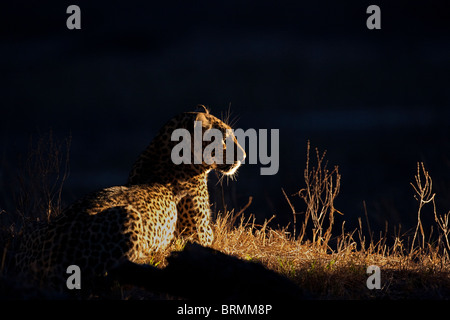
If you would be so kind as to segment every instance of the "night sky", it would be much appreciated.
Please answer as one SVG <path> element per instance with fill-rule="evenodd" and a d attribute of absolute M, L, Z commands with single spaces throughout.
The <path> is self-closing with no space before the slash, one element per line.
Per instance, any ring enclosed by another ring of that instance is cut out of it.
<path fill-rule="evenodd" d="M 30 137 L 36 138 L 51 131 L 56 139 L 63 141 L 70 136 L 70 175 L 65 184 L 64 201 L 68 204 L 84 194 L 108 186 L 123 184 L 134 161 L 164 123 L 179 112 L 190 111 L 199 103 L 209 106 L 212 114 L 219 116 L 230 108 L 239 128 L 280 129 L 280 170 L 275 176 L 259 176 L 260 164 L 241 166 L 237 182 L 230 182 L 225 188 L 229 208 L 240 209 L 253 196 L 253 202 L 246 212 L 255 214 L 260 221 L 276 214 L 275 224 L 285 225 L 293 219 L 281 189 L 292 195 L 303 187 L 307 140 L 321 151 L 326 150 L 330 168 L 338 164 L 342 177 L 342 186 L 335 207 L 344 213 L 337 223 L 346 220 L 346 226 L 356 226 L 358 216 L 364 217 L 363 200 L 373 229 L 384 229 L 385 221 L 391 226 L 401 224 L 406 229 L 415 226 L 417 207 L 411 186 L 418 161 L 423 161 L 432 176 L 439 211 L 446 214 L 450 207 L 450 4 L 445 1 L 356 1 L 261 1 L 163 1 L 159 3 L 124 1 L 13 1 L 0 5 L 0 108 L 0 208 L 11 210 L 19 159 L 27 153 Z M 372 4 L 380 5 L 381 13 L 381 30 L 368 30 L 366 8 Z M 81 8 L 81 30 L 68 30 L 66 8 L 75 3 Z M 213 183 L 210 193 L 214 211 L 221 209 L 220 190 Z M 301 201 L 293 197 L 297 211 L 304 210 Z"/>

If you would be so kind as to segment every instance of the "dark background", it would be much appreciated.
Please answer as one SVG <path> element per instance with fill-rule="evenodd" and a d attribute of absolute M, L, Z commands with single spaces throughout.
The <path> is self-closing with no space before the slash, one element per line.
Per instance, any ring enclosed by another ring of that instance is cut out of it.
<path fill-rule="evenodd" d="M 241 208 L 253 196 L 253 202 L 245 214 L 254 213 L 260 221 L 275 214 L 277 218 L 274 222 L 284 226 L 293 219 L 281 188 L 291 195 L 304 186 L 303 178 L 307 140 L 322 151 L 326 149 L 330 167 L 339 165 L 343 183 L 335 207 L 345 214 L 337 219 L 338 226 L 344 218 L 349 229 L 356 225 L 358 215 L 364 217 L 363 200 L 366 204 L 372 230 L 382 230 L 387 220 L 391 227 L 402 223 L 403 230 L 415 226 L 417 207 L 411 186 L 418 161 L 424 161 L 433 179 L 439 212 L 444 213 L 450 210 L 450 36 L 450 5 L 445 1 L 303 1 L 287 2 L 261 1 L 165 1 L 161 2 L 105 1 L 18 1 L 2 3 L 0 21 L 0 107 L 0 145 L 1 159 L 0 182 L 0 208 L 12 209 L 15 178 L 19 160 L 28 150 L 30 138 L 52 131 L 56 139 L 72 138 L 70 153 L 70 175 L 65 184 L 64 201 L 68 203 L 88 192 L 107 186 L 123 184 L 134 161 L 164 123 L 177 113 L 192 110 L 197 103 L 205 104 L 218 116 L 230 108 L 239 121 L 235 127 L 280 129 L 280 169 L 276 176 L 259 176 L 260 165 L 245 165 L 240 169 L 237 182 L 230 182 L 225 188 L 229 208 Z M 73 3 L 81 7 L 81 30 L 68 30 L 66 8 Z M 381 30 L 368 30 L 366 8 L 373 3 L 381 7 Z M 211 183 L 214 211 L 221 210 L 220 187 Z M 302 203 L 293 197 L 297 211 L 303 211 Z M 427 223 L 433 223 L 432 214 L 428 213 Z"/>

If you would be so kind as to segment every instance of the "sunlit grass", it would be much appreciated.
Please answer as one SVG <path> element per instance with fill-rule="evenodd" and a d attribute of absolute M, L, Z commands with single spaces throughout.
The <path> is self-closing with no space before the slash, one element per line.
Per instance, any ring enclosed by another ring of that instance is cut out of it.
<path fill-rule="evenodd" d="M 361 218 L 357 230 L 346 230 L 345 221 L 340 225 L 335 225 L 334 213 L 341 214 L 333 204 L 339 193 L 341 177 L 337 166 L 328 171 L 325 155 L 316 149 L 315 157 L 310 157 L 310 146 L 308 142 L 304 180 L 299 185 L 298 194 L 289 196 L 283 193 L 290 206 L 295 226 L 270 228 L 270 219 L 258 225 L 255 218 L 245 212 L 252 200 L 237 213 L 233 210 L 217 213 L 213 223 L 215 239 L 212 248 L 247 261 L 260 263 L 267 268 L 285 276 L 310 293 L 312 297 L 321 299 L 393 298 L 444 298 L 450 294 L 449 237 L 449 224 L 450 212 L 441 215 L 436 208 L 435 199 L 438 195 L 433 193 L 431 176 L 422 164 L 418 164 L 417 172 L 412 186 L 418 202 L 417 226 L 409 236 L 399 231 L 389 236 L 386 231 L 376 234 L 371 230 L 363 230 Z M 49 182 L 29 194 L 31 186 L 24 185 L 28 179 L 36 179 L 37 173 L 33 171 L 32 162 L 27 163 L 29 176 L 25 176 L 19 181 L 23 184 L 16 215 L 8 215 L 14 218 L 1 225 L 0 262 L 0 276 L 7 277 L 10 263 L 15 241 L 20 235 L 20 226 L 31 218 L 26 213 L 32 213 L 33 219 L 45 220 L 61 211 L 61 190 L 67 169 L 60 152 L 48 157 L 57 160 L 58 170 L 52 173 L 57 183 Z M 159 268 L 167 267 L 167 258 L 172 251 L 182 251 L 188 239 L 175 238 L 168 249 L 153 254 L 144 262 Z M 380 290 L 370 290 L 366 287 L 367 267 L 371 265 L 377 265 L 381 270 L 382 286 Z M 432 206 L 436 224 L 433 236 L 421 224 L 424 206 Z M 300 214 L 289 200 L 294 196 L 300 197 L 305 203 L 306 211 Z M 41 157 L 39 163 L 48 173 L 52 164 Z M 43 202 L 34 203 L 34 199 L 44 199 L 49 208 L 42 209 Z M 4 210 L 0 210 L 2 215 L 8 214 Z M 391 243 L 387 238 L 394 238 Z"/>
<path fill-rule="evenodd" d="M 299 234 L 287 228 L 270 229 L 268 219 L 261 225 L 256 224 L 254 216 L 245 217 L 242 210 L 236 214 L 232 211 L 218 214 L 214 224 L 215 239 L 212 248 L 248 261 L 259 262 L 269 269 L 284 275 L 318 298 L 348 298 L 352 299 L 380 297 L 393 298 L 444 297 L 450 290 L 450 278 L 448 226 L 449 213 L 440 216 L 436 211 L 432 189 L 432 180 L 422 164 L 418 164 L 418 170 L 413 185 L 419 205 L 417 226 L 411 243 L 410 238 L 399 232 L 391 236 L 394 242 L 388 246 L 387 231 L 379 233 L 378 238 L 368 229 L 371 238 L 367 240 L 359 217 L 359 228 L 349 231 L 345 230 L 345 220 L 340 227 L 334 225 L 333 213 L 338 212 L 334 207 L 334 200 L 338 195 L 340 177 L 337 166 L 330 172 L 325 163 L 325 153 L 321 154 L 316 150 L 315 165 L 309 157 L 310 148 L 308 144 L 308 153 L 305 174 L 305 187 L 300 190 L 299 194 L 305 201 L 309 213 L 298 215 L 291 204 L 292 215 L 304 218 L 298 223 L 301 227 Z M 432 240 L 426 241 L 424 228 L 421 224 L 421 208 L 427 204 L 433 205 L 438 234 Z M 366 285 L 367 275 L 366 270 L 369 265 L 376 265 L 381 269 L 382 285 L 381 290 L 369 290 Z M 167 250 L 166 254 L 181 247 L 184 240 L 178 238 L 172 247 Z M 165 255 L 159 255 L 163 259 L 160 266 L 164 266 Z M 334 240 L 334 246 L 330 245 L 330 240 Z M 415 240 L 420 234 L 420 241 Z M 309 240 L 307 234 L 312 235 Z M 326 220 L 327 227 L 323 226 Z"/>

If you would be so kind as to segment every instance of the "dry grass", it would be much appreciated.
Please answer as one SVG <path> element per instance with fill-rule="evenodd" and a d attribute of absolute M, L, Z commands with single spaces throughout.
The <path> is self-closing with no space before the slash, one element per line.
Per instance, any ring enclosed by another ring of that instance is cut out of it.
<path fill-rule="evenodd" d="M 47 134 L 41 135 L 36 141 L 30 140 L 29 152 L 20 165 L 22 169 L 17 176 L 17 182 L 19 190 L 15 195 L 16 213 L 24 220 L 41 220 L 48 221 L 59 214 L 63 208 L 62 199 L 62 193 L 64 184 L 69 174 L 69 155 L 71 139 L 69 138 L 62 142 L 55 140 L 51 131 Z"/>
<path fill-rule="evenodd" d="M 256 225 L 254 217 L 246 218 L 241 215 L 236 224 L 232 224 L 236 216 L 229 212 L 217 217 L 215 225 L 215 240 L 212 247 L 222 252 L 239 257 L 244 260 L 258 262 L 270 269 L 286 276 L 310 293 L 312 298 L 325 299 L 362 299 L 385 298 L 393 299 L 416 298 L 446 298 L 450 292 L 450 272 L 447 255 L 442 255 L 436 246 L 410 255 L 404 244 L 404 239 L 397 238 L 393 246 L 388 247 L 383 239 L 371 243 L 366 247 L 360 245 L 362 239 L 359 230 L 347 233 L 342 230 L 337 239 L 337 249 L 324 248 L 323 242 L 300 241 L 285 229 L 270 229 L 267 221 L 262 225 Z M 367 277 L 366 270 L 369 265 L 378 265 L 381 270 L 382 286 L 380 290 L 369 290 L 366 285 Z M 165 257 L 172 251 L 182 250 L 185 240 L 177 239 L 168 250 L 155 256 L 151 263 L 162 268 L 166 266 Z"/>
<path fill-rule="evenodd" d="M 70 137 L 61 142 L 54 138 L 52 132 L 40 135 L 36 140 L 30 138 L 28 154 L 24 157 L 16 160 L 20 169 L 15 176 L 13 172 L 9 174 L 14 177 L 8 191 L 2 196 L 8 201 L 4 201 L 5 208 L 0 208 L 0 276 L 7 274 L 9 266 L 13 266 L 14 254 L 18 246 L 18 241 L 22 233 L 29 228 L 33 228 L 36 224 L 48 221 L 59 214 L 64 207 L 62 197 L 64 184 L 69 174 L 69 161 Z"/>
<path fill-rule="evenodd" d="M 407 243 L 408 238 L 398 230 L 394 237 L 393 245 L 387 245 L 387 231 L 381 232 L 377 241 L 369 229 L 370 240 L 365 238 L 360 217 L 359 228 L 346 233 L 343 222 L 334 238 L 336 244 L 332 248 L 329 243 L 334 233 L 334 213 L 341 213 L 333 207 L 339 191 L 340 177 L 338 167 L 329 172 L 325 158 L 325 153 L 320 154 L 316 148 L 315 164 L 310 158 L 310 146 L 308 142 L 306 168 L 304 173 L 305 185 L 297 194 L 306 202 L 306 212 L 302 214 L 301 231 L 298 236 L 294 227 L 292 233 L 286 229 L 273 229 L 268 226 L 270 221 L 265 221 L 264 225 L 257 225 L 253 216 L 245 217 L 242 210 L 235 215 L 234 211 L 218 214 L 214 225 L 215 239 L 212 248 L 245 260 L 256 261 L 277 272 L 286 276 L 311 293 L 312 297 L 329 299 L 406 298 L 448 298 L 450 291 L 449 240 L 449 220 L 450 212 L 444 215 L 436 214 L 435 195 L 432 191 L 432 179 L 423 164 L 419 164 L 413 186 L 418 202 L 417 224 L 411 244 Z M 432 203 L 438 232 L 437 236 L 426 241 L 425 231 L 421 222 L 421 214 L 423 206 Z M 381 268 L 382 286 L 380 290 L 369 290 L 365 284 L 369 275 L 365 272 L 370 265 L 375 265 Z M 179 239 L 169 251 L 182 249 L 184 241 Z M 298 214 L 283 190 L 285 196 L 291 207 L 295 225 Z M 308 227 L 311 227 L 311 239 L 307 239 Z M 161 267 L 164 267 L 164 255 L 160 255 Z M 420 235 L 420 241 L 415 240 Z"/>
<path fill-rule="evenodd" d="M 334 201 L 338 195 L 341 177 L 337 166 L 328 171 L 325 155 L 316 149 L 314 158 L 310 159 L 310 146 L 308 142 L 306 166 L 304 173 L 304 185 L 296 195 L 305 201 L 306 211 L 298 214 L 292 204 L 288 195 L 284 194 L 291 207 L 294 223 L 293 231 L 287 228 L 275 229 L 269 227 L 270 220 L 260 225 L 256 224 L 253 216 L 245 216 L 244 212 L 252 200 L 238 212 L 230 211 L 218 214 L 214 223 L 215 240 L 212 247 L 227 254 L 233 255 L 245 260 L 259 262 L 268 268 L 286 276 L 310 293 L 312 298 L 329 299 L 411 298 L 445 298 L 450 296 L 449 237 L 449 222 L 450 212 L 442 215 L 437 212 L 435 201 L 436 196 L 432 191 L 432 179 L 422 163 L 418 165 L 415 181 L 412 185 L 418 202 L 417 224 L 412 241 L 398 230 L 393 236 L 393 244 L 387 245 L 387 231 L 379 233 L 378 239 L 369 228 L 369 240 L 365 235 L 360 217 L 358 229 L 350 231 L 345 230 L 345 222 L 340 226 L 334 226 L 334 214 L 339 212 L 334 206 Z M 60 199 L 60 189 L 65 177 L 56 176 L 58 184 L 49 184 L 50 190 L 44 198 L 49 205 L 42 213 L 45 218 L 58 210 L 53 199 Z M 171 252 L 183 249 L 187 239 L 176 239 L 166 251 L 157 253 L 147 262 L 161 268 L 166 266 L 166 257 Z M 428 240 L 421 222 L 422 208 L 427 205 L 432 205 L 437 228 L 434 235 L 430 232 Z M 382 286 L 380 290 L 369 290 L 366 285 L 367 277 L 366 270 L 369 265 L 377 265 L 381 270 Z M 0 257 L 2 271 L 5 258 Z M 296 225 L 301 225 L 300 231 L 297 235 Z M 7 250 L 6 245 L 2 244 L 4 255 Z M 60 171 L 62 162 L 56 162 Z M 303 221 L 296 221 L 300 216 Z M 50 163 L 37 159 L 42 163 Z"/>

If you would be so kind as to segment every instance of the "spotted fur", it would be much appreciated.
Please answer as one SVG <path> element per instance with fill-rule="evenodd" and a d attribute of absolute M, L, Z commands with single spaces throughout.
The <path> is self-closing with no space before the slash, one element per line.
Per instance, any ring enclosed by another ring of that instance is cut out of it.
<path fill-rule="evenodd" d="M 17 257 L 17 265 L 42 279 L 60 283 L 67 278 L 66 269 L 69 265 L 78 265 L 82 271 L 84 278 L 95 278 L 104 274 L 119 261 L 124 259 L 139 263 L 144 262 L 154 252 L 168 247 L 176 233 L 191 238 L 204 245 L 210 245 L 213 241 L 213 233 L 210 224 L 210 206 L 207 185 L 207 175 L 212 170 L 217 170 L 225 174 L 234 173 L 243 159 L 237 159 L 231 164 L 185 164 L 175 165 L 171 159 L 171 151 L 177 142 L 171 140 L 172 133 L 175 129 L 184 128 L 193 133 L 195 121 L 202 121 L 202 130 L 216 128 L 225 133 L 229 126 L 209 113 L 205 107 L 201 106 L 201 112 L 186 112 L 175 117 L 165 124 L 151 143 L 138 158 L 131 171 L 126 185 L 107 188 L 91 194 L 74 203 L 48 224 L 36 229 L 25 237 Z M 234 136 L 235 145 L 243 151 Z"/>

